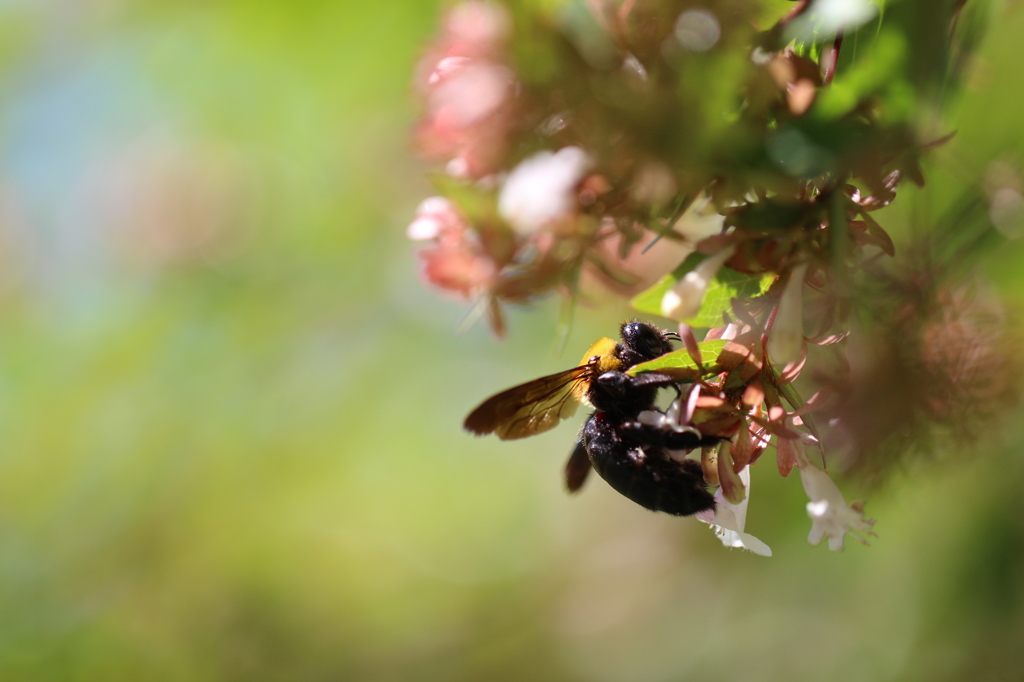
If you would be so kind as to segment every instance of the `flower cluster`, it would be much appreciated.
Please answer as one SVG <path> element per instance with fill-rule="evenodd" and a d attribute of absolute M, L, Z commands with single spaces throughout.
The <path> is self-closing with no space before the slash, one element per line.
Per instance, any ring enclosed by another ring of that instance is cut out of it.
<path fill-rule="evenodd" d="M 764 350 L 768 342 L 763 326 L 739 321 L 709 331 L 707 340 L 699 344 L 686 324 L 679 329 L 687 348 L 634 367 L 629 372 L 655 371 L 679 380 L 682 394 L 665 412 L 655 411 L 640 413 L 639 420 L 650 427 L 695 432 L 697 436 L 723 439 L 720 445 L 704 448 L 700 457 L 706 483 L 718 486 L 716 510 L 699 518 L 713 525 L 726 546 L 741 546 L 761 554 L 770 555 L 770 548 L 743 531 L 751 469 L 770 445 L 774 444 L 778 471 L 785 478 L 797 467 L 810 501 L 806 507 L 814 525 L 808 540 L 815 545 L 827 536 L 832 550 L 842 549 L 845 534 L 852 533 L 861 541 L 874 522 L 863 517 L 861 504 L 848 504 L 826 473 L 812 462 L 805 447 L 820 448 L 813 414 L 830 403 L 827 391 L 821 391 L 801 402 L 790 384 L 800 369 L 796 366 L 787 374 L 774 368 Z"/>
<path fill-rule="evenodd" d="M 879 261 L 896 255 L 894 241 L 873 214 L 892 203 L 903 180 L 924 184 L 920 161 L 927 150 L 949 139 L 919 124 L 913 104 L 932 96 L 928 84 L 946 77 L 941 59 L 926 72 L 902 47 L 913 11 L 882 21 L 871 2 L 793 2 L 784 14 L 752 2 L 699 3 L 694 0 L 590 0 L 585 3 L 507 4 L 493 0 L 465 0 L 446 14 L 440 36 L 423 57 L 417 82 L 424 113 L 415 135 L 420 149 L 443 168 L 431 176 L 439 194 L 422 202 L 408 235 L 427 244 L 419 252 L 426 281 L 477 303 L 498 333 L 504 331 L 502 304 L 527 302 L 552 291 L 578 298 L 582 276 L 590 274 L 631 294 L 636 310 L 680 322 L 689 357 L 656 366 L 688 383 L 687 394 L 669 410 L 645 416 L 665 428 L 687 428 L 727 440 L 703 456 L 705 479 L 721 487 L 718 517 L 712 520 L 729 543 L 748 546 L 743 531 L 745 509 L 725 509 L 744 502 L 751 467 L 771 443 L 783 477 L 797 467 L 809 497 L 813 544 L 825 538 L 837 550 L 847 532 L 867 533 L 871 525 L 806 454 L 853 423 L 837 397 L 850 382 L 847 341 L 864 280 Z M 817 353 L 842 370 L 814 377 L 823 389 L 804 402 L 792 385 Z M 957 50 L 954 19 L 964 3 L 930 9 L 950 51 Z M 639 262 L 638 253 L 671 253 L 670 260 Z M 824 410 L 830 433 L 825 433 L 812 414 Z M 841 49 L 854 36 L 858 50 Z"/>
<path fill-rule="evenodd" d="M 797 3 L 789 14 L 775 17 L 756 3 L 721 3 L 712 10 L 689 0 L 569 3 L 542 10 L 484 0 L 469 0 L 453 7 L 444 18 L 440 35 L 422 58 L 416 82 L 424 113 L 414 135 L 419 149 L 444 168 L 433 176 L 440 195 L 423 203 L 409 236 L 430 242 L 421 252 L 424 276 L 434 286 L 483 303 L 496 330 L 502 330 L 501 303 L 523 303 L 553 290 L 576 297 L 582 271 L 629 289 L 650 276 L 650 265 L 629 259 L 656 236 L 712 256 L 666 297 L 661 312 L 677 319 L 693 317 L 701 297 L 681 295 L 707 281 L 721 263 L 738 273 L 790 278 L 805 271 L 808 283 L 841 300 L 849 269 L 880 251 L 893 253 L 892 240 L 869 214 L 889 203 L 903 177 L 922 182 L 917 158 L 925 147 L 901 106 L 886 106 L 887 96 L 901 84 L 862 75 L 840 91 L 830 89 L 844 32 L 854 30 L 870 16 L 855 13 L 822 33 L 807 2 Z M 900 67 L 901 54 L 890 54 L 885 32 L 874 41 L 876 69 Z M 693 223 L 698 203 L 719 216 L 715 234 L 705 240 Z M 809 32 L 832 49 L 820 50 L 803 35 Z M 793 352 L 793 338 L 772 345 Z M 832 309 L 821 324 L 827 327 L 839 311 Z"/>

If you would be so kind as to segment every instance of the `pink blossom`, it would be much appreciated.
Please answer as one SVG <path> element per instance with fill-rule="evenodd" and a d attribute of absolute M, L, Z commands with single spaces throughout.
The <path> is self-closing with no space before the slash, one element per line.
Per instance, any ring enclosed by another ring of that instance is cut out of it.
<path fill-rule="evenodd" d="M 452 52 L 470 55 L 484 55 L 496 52 L 507 39 L 511 28 L 508 10 L 500 4 L 479 0 L 469 0 L 453 7 L 449 12 L 444 23 L 445 39 L 450 43 Z"/>
<path fill-rule="evenodd" d="M 450 58 L 439 62 L 439 69 L 430 76 L 433 87 L 427 98 L 426 108 L 433 125 L 442 133 L 456 133 L 476 124 L 499 108 L 510 95 L 514 79 L 510 71 L 504 66 L 482 61 L 469 61 L 462 58 Z"/>
<path fill-rule="evenodd" d="M 436 239 L 444 235 L 458 235 L 468 228 L 465 221 L 448 199 L 435 195 L 424 200 L 418 205 L 416 218 L 407 228 L 407 235 L 411 240 L 420 241 Z"/>
<path fill-rule="evenodd" d="M 480 177 L 496 170 L 505 151 L 506 138 L 514 112 L 511 105 L 516 89 L 514 73 L 504 63 L 502 54 L 509 31 L 509 17 L 506 9 L 494 3 L 473 0 L 456 6 L 447 15 L 442 38 L 433 50 L 421 60 L 416 84 L 423 96 L 425 114 L 416 131 L 417 144 L 426 155 L 448 161 L 449 172 L 468 177 Z"/>
<path fill-rule="evenodd" d="M 477 244 L 467 238 L 450 243 L 440 242 L 433 247 L 420 251 L 419 256 L 423 265 L 423 275 L 431 284 L 467 297 L 492 288 L 496 280 L 498 272 L 498 265 L 480 249 Z"/>

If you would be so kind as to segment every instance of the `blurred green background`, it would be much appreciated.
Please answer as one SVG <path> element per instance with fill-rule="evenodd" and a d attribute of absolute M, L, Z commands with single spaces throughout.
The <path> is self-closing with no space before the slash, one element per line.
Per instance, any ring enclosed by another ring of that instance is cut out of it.
<path fill-rule="evenodd" d="M 748 529 L 774 548 L 773 559 L 725 549 L 703 523 L 647 513 L 594 480 L 574 499 L 562 492 L 561 473 L 575 424 L 521 443 L 469 438 L 459 427 L 466 410 L 497 389 L 574 364 L 581 350 L 629 314 L 623 307 L 581 310 L 564 355 L 554 354 L 557 302 L 512 314 L 510 339 L 496 345 L 483 327 L 455 334 L 465 308 L 422 285 L 404 229 L 428 189 L 406 139 L 416 114 L 410 86 L 414 63 L 438 22 L 434 2 L 2 0 L 0 15 L 0 680 L 804 680 L 1021 680 L 1024 636 L 1024 427 L 1012 424 L 976 452 L 954 452 L 932 465 L 909 466 L 869 499 L 879 539 L 837 554 L 805 544 L 809 525 L 799 480 L 755 469 Z M 1021 137 L 1020 42 L 1024 13 L 999 13 L 951 121 L 960 135 L 939 153 L 933 183 L 897 209 L 919 218 Z M 1024 289 L 1019 248 L 990 263 L 992 281 L 1019 307 Z"/>

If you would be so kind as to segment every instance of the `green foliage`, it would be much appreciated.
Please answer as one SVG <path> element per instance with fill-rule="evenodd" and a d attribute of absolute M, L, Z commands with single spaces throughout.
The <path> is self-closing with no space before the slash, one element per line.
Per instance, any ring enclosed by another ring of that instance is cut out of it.
<path fill-rule="evenodd" d="M 723 315 L 731 312 L 733 300 L 739 298 L 753 298 L 766 292 L 775 279 L 774 275 L 751 276 L 723 267 L 709 284 L 699 312 L 694 317 L 682 321 L 693 327 L 705 328 L 723 325 Z M 633 308 L 644 313 L 661 316 L 661 304 L 663 296 L 687 274 L 699 265 L 707 257 L 703 254 L 693 253 L 684 260 L 682 264 L 651 287 L 634 297 L 630 303 Z"/>
<path fill-rule="evenodd" d="M 650 361 L 636 365 L 629 369 L 627 373 L 633 375 L 643 372 L 656 372 L 675 377 L 693 380 L 703 375 L 714 374 L 722 371 L 716 361 L 722 350 L 728 342 L 724 340 L 714 340 L 698 343 L 699 363 L 690 354 L 688 350 L 682 349 L 668 353 Z"/>

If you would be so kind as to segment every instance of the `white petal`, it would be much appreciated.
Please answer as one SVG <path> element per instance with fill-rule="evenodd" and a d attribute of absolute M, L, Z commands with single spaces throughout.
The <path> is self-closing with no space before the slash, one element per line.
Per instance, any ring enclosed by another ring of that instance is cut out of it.
<path fill-rule="evenodd" d="M 725 499 L 720 488 L 715 495 L 716 506 L 712 515 L 705 513 L 695 515 L 698 519 L 710 525 L 725 546 L 746 549 L 762 556 L 772 556 L 771 548 L 754 536 L 744 532 L 746 510 L 749 498 L 750 476 L 749 467 L 745 467 L 738 475 L 749 493 L 739 504 L 732 504 Z"/>
<path fill-rule="evenodd" d="M 770 547 L 752 535 L 742 532 L 725 529 L 720 529 L 715 531 L 725 546 L 737 548 L 745 549 L 761 556 L 769 557 L 773 555 Z"/>
<path fill-rule="evenodd" d="M 874 18 L 878 12 L 876 5 L 869 0 L 817 0 L 808 12 L 800 16 L 787 27 L 785 32 L 786 40 L 795 40 L 799 42 L 824 41 L 841 32 L 851 32 Z"/>
<path fill-rule="evenodd" d="M 407 236 L 410 240 L 417 241 L 431 240 L 437 237 L 440 232 L 440 224 L 436 219 L 430 218 L 418 218 L 407 226 Z"/>
<path fill-rule="evenodd" d="M 677 320 L 685 320 L 693 317 L 699 313 L 702 302 L 709 285 L 723 265 L 735 253 L 735 246 L 731 246 L 715 254 L 706 258 L 692 270 L 684 275 L 671 289 L 664 294 L 661 303 L 661 311 L 663 316 Z"/>
<path fill-rule="evenodd" d="M 807 540 L 812 545 L 816 545 L 828 536 L 830 549 L 836 551 L 843 549 L 844 536 L 848 533 L 868 533 L 875 521 L 863 518 L 863 513 L 847 504 L 841 493 L 826 473 L 812 464 L 805 456 L 799 463 L 802 482 L 810 500 L 805 507 L 812 522 L 812 527 Z M 862 543 L 864 539 L 858 537 Z"/>
<path fill-rule="evenodd" d="M 425 198 L 418 206 L 416 219 L 407 227 L 407 235 L 409 239 L 417 241 L 428 240 L 438 237 L 445 228 L 458 228 L 462 220 L 451 202 L 447 198 L 439 196 Z"/>
<path fill-rule="evenodd" d="M 498 207 L 499 214 L 521 233 L 532 233 L 553 222 L 575 213 L 577 200 L 574 190 L 593 164 L 590 158 L 580 147 L 565 147 L 556 153 L 541 152 L 523 161 L 510 172 L 501 190 Z"/>

